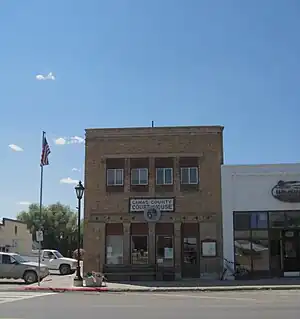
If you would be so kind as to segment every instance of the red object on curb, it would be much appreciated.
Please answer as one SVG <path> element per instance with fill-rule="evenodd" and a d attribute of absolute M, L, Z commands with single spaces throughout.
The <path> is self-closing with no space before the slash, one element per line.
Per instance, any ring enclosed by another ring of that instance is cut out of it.
<path fill-rule="evenodd" d="M 25 287 L 18 290 L 29 291 L 40 291 L 59 292 L 107 292 L 109 289 L 106 287 L 82 287 L 64 288 L 60 288 L 42 287 Z"/>

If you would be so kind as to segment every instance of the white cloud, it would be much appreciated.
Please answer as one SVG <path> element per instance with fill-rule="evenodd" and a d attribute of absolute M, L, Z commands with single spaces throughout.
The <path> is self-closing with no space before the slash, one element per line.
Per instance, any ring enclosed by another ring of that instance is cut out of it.
<path fill-rule="evenodd" d="M 23 150 L 24 149 L 19 146 L 14 144 L 9 144 L 8 146 L 14 151 L 18 152 L 22 152 Z"/>
<path fill-rule="evenodd" d="M 75 180 L 69 177 L 65 178 L 62 178 L 60 181 L 60 183 L 65 184 L 77 184 L 78 182 L 78 180 Z"/>
<path fill-rule="evenodd" d="M 75 144 L 80 144 L 84 143 L 84 138 L 77 136 L 73 136 L 69 137 L 60 137 L 54 140 L 54 143 L 57 145 Z"/>
<path fill-rule="evenodd" d="M 45 76 L 46 75 L 40 75 L 42 74 L 37 75 L 36 78 L 38 80 L 55 80 L 55 77 L 51 71 L 49 74 Z"/>
<path fill-rule="evenodd" d="M 76 172 L 80 172 L 80 169 L 76 168 L 72 168 L 72 171 Z"/>
<path fill-rule="evenodd" d="M 21 201 L 17 204 L 27 206 L 31 205 L 31 202 L 25 201 Z"/>

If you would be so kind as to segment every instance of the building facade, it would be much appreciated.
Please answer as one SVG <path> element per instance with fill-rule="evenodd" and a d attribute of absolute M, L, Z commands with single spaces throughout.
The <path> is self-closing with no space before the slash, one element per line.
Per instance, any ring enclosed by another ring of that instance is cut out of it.
<path fill-rule="evenodd" d="M 0 251 L 7 252 L 14 252 L 22 254 L 28 254 L 32 249 L 32 236 L 30 232 L 27 228 L 27 224 L 17 220 L 3 218 L 3 220 L 0 224 Z"/>
<path fill-rule="evenodd" d="M 85 258 L 84 271 L 103 271 L 110 280 L 135 280 L 160 279 L 165 276 L 171 279 L 185 277 L 218 276 L 222 259 L 221 184 L 221 165 L 223 161 L 223 127 L 213 126 L 209 127 L 181 127 L 102 129 L 86 129 L 85 179 L 84 240 Z"/>
<path fill-rule="evenodd" d="M 300 164 L 282 164 L 278 165 L 253 165 L 237 166 L 223 165 L 222 170 L 223 251 L 224 258 L 232 262 L 239 263 L 250 272 L 245 276 L 250 279 L 255 278 L 293 276 L 300 276 Z"/>

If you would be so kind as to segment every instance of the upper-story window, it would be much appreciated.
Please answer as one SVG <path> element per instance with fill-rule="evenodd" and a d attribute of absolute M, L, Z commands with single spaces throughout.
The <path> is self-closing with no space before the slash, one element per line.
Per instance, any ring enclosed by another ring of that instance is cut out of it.
<path fill-rule="evenodd" d="M 159 185 L 172 185 L 173 183 L 173 169 L 171 168 L 156 168 L 156 184 Z"/>
<path fill-rule="evenodd" d="M 181 169 L 181 184 L 198 184 L 199 180 L 198 171 L 198 167 L 184 167 L 182 168 Z"/>
<path fill-rule="evenodd" d="M 148 168 L 133 168 L 135 169 L 131 169 L 131 184 L 134 185 L 148 185 Z"/>
<path fill-rule="evenodd" d="M 124 170 L 122 169 L 107 169 L 107 185 L 110 186 L 123 186 L 124 182 Z"/>

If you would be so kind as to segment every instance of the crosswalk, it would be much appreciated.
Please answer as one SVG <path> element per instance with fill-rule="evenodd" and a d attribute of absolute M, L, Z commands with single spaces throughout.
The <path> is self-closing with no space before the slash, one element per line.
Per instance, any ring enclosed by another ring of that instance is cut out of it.
<path fill-rule="evenodd" d="M 0 304 L 9 303 L 18 301 L 23 300 L 34 298 L 51 295 L 55 294 L 56 293 L 37 292 L 21 292 L 23 291 L 17 292 L 13 291 L 9 292 L 1 292 L 0 290 Z"/>

